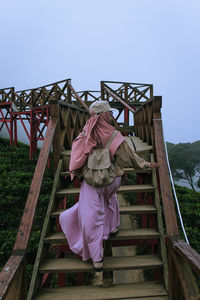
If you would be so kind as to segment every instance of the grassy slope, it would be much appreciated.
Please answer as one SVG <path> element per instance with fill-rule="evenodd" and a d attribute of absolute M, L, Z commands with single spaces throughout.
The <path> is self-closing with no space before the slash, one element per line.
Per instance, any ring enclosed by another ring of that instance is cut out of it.
<path fill-rule="evenodd" d="M 29 147 L 21 143 L 20 142 L 18 147 L 10 147 L 8 140 L 0 138 L 0 271 L 11 254 L 14 244 L 16 238 L 16 234 L 19 226 L 28 194 L 38 157 L 38 152 L 33 160 L 29 160 Z M 44 178 L 36 214 L 34 225 L 29 244 L 27 255 L 27 266 L 28 274 L 30 274 L 32 270 L 39 241 L 41 231 L 53 182 L 53 174 L 51 169 L 47 169 Z"/>

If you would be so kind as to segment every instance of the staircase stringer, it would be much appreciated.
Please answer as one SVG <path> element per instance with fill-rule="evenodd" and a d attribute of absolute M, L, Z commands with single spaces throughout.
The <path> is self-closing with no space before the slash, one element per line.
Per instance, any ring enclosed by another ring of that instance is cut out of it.
<path fill-rule="evenodd" d="M 155 205 L 157 209 L 157 226 L 160 233 L 160 239 L 159 243 L 160 249 L 160 253 L 163 263 L 163 278 L 166 289 L 168 290 L 168 269 L 167 252 L 166 247 L 164 234 L 164 230 L 162 216 L 160 201 L 160 199 L 158 189 L 158 185 L 157 181 L 156 170 L 154 169 L 152 169 L 152 183 L 154 187 L 155 191 L 154 193 Z M 151 162 L 155 161 L 153 152 L 152 154 L 151 152 Z"/>
<path fill-rule="evenodd" d="M 34 295 L 40 287 L 39 285 L 41 281 L 40 279 L 40 275 L 38 273 L 39 266 L 41 263 L 45 255 L 48 251 L 49 247 L 49 245 L 44 243 L 45 236 L 51 231 L 52 226 L 50 218 L 51 212 L 54 210 L 56 193 L 60 187 L 60 172 L 62 171 L 63 161 L 64 160 L 60 159 L 58 165 L 57 170 L 55 176 L 49 203 L 47 210 L 45 219 L 42 231 L 39 245 L 36 258 L 34 267 L 31 280 L 28 296 L 27 300 L 31 300 Z"/>

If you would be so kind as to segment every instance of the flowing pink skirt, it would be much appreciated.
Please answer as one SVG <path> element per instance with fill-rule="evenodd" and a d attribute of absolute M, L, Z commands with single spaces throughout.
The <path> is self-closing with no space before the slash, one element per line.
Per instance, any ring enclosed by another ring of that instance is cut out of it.
<path fill-rule="evenodd" d="M 120 220 L 119 215 L 119 205 L 116 196 L 116 192 L 120 186 L 121 181 L 121 177 L 116 177 L 114 181 L 111 185 L 104 187 L 93 188 L 84 181 L 83 181 L 80 192 L 79 202 L 62 213 L 61 213 L 59 221 L 68 242 L 70 249 L 75 253 L 81 256 L 84 261 L 85 261 L 91 258 L 94 261 L 101 261 L 103 257 L 103 240 L 109 238 L 110 231 L 114 231 L 119 224 Z"/>

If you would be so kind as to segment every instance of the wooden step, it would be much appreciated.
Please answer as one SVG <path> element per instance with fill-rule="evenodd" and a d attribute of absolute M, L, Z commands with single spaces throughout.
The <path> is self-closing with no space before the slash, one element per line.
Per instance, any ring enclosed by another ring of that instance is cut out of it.
<path fill-rule="evenodd" d="M 66 150 L 61 152 L 62 156 L 71 156 L 71 150 Z"/>
<path fill-rule="evenodd" d="M 131 133 L 129 134 L 133 133 L 134 129 L 134 126 L 121 126 L 123 127 L 118 126 L 117 128 L 116 126 L 116 130 L 117 130 L 124 134 L 127 133 Z"/>
<path fill-rule="evenodd" d="M 152 228 L 137 228 L 139 229 L 120 230 L 117 236 L 113 237 L 110 238 L 111 241 L 120 240 L 144 239 L 159 238 L 160 234 L 158 231 Z M 56 244 L 66 244 L 67 242 L 65 236 L 63 232 L 55 232 L 57 233 L 52 233 L 45 238 L 45 242 L 47 243 Z"/>
<path fill-rule="evenodd" d="M 47 300 L 51 299 L 56 300 L 70 300 L 74 299 L 79 300 L 107 300 L 114 299 L 112 300 L 123 299 L 128 298 L 128 299 L 132 298 L 136 300 L 146 299 L 147 300 L 151 299 L 160 300 L 167 300 L 167 297 L 162 298 L 162 296 L 167 296 L 167 292 L 163 284 L 159 282 L 147 282 L 126 284 L 122 284 L 114 285 L 109 288 L 103 288 L 100 286 L 79 286 L 75 286 L 60 288 L 48 288 L 42 289 L 39 295 L 34 298 L 34 300 Z"/>
<path fill-rule="evenodd" d="M 139 297 L 135 298 L 125 298 L 119 300 L 169 300 L 169 297 L 167 296 L 157 296 L 159 297 L 155 296 L 153 297 L 147 297 L 137 298 Z"/>
<path fill-rule="evenodd" d="M 127 194 L 125 193 L 130 193 L 147 192 L 152 192 L 154 191 L 154 187 L 152 185 L 148 184 L 142 184 L 140 185 L 128 185 L 120 186 L 120 187 L 117 192 L 118 193 Z M 80 191 L 80 188 L 65 188 L 67 189 L 62 189 L 55 194 L 58 196 L 59 196 L 63 197 L 68 195 L 75 196 L 79 195 Z"/>
<path fill-rule="evenodd" d="M 145 169 L 141 169 L 127 168 L 122 169 L 125 171 L 123 172 L 127 174 L 132 173 L 152 173 L 152 169 L 151 168 Z M 61 172 L 60 175 L 64 177 L 64 176 L 68 176 L 70 175 L 70 171 L 64 171 L 66 172 Z"/>
<path fill-rule="evenodd" d="M 152 149 L 153 149 L 152 145 L 149 145 L 138 137 L 134 136 L 130 136 L 132 137 L 129 137 L 130 140 L 131 138 L 136 147 L 136 152 L 139 151 L 148 151 Z"/>
<path fill-rule="evenodd" d="M 156 210 L 155 206 L 151 205 L 135 205 L 133 206 L 126 206 L 120 207 L 120 214 L 139 214 L 143 213 L 148 214 L 155 213 L 157 212 L 157 208 Z"/>
<path fill-rule="evenodd" d="M 139 214 L 143 213 L 148 214 L 154 213 L 153 214 L 157 212 L 157 209 L 152 205 L 136 205 L 132 206 L 126 206 L 120 207 L 120 214 Z M 59 217 L 60 214 L 64 211 L 66 211 L 63 209 L 61 210 L 57 210 L 51 213 L 51 217 L 54 218 Z"/>
<path fill-rule="evenodd" d="M 163 264 L 161 260 L 158 255 L 139 255 L 137 256 L 113 257 L 104 257 L 103 269 L 106 271 L 119 270 L 127 270 L 138 269 L 153 268 L 162 267 Z M 79 258 L 59 258 L 57 259 L 49 259 L 44 262 L 39 269 L 40 273 L 44 273 L 75 272 L 82 272 L 93 271 L 92 263 L 88 262 L 84 262 Z"/>

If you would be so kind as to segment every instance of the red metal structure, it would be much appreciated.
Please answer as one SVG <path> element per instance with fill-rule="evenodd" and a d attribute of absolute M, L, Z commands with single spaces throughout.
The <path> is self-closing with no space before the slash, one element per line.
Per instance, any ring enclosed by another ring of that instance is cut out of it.
<path fill-rule="evenodd" d="M 20 123 L 29 141 L 30 149 L 29 154 L 30 160 L 37 151 L 37 141 L 44 141 L 44 134 L 49 122 L 49 105 L 48 107 L 49 100 L 65 101 L 74 105 L 74 102 L 78 102 L 80 106 L 87 109 L 86 105 L 78 94 L 71 85 L 71 79 L 67 79 L 62 81 L 32 89 L 20 91 L 17 91 L 13 88 L 0 89 L 0 131 L 5 126 L 10 139 L 10 145 L 14 145 L 17 146 L 17 139 L 19 124 Z"/>

